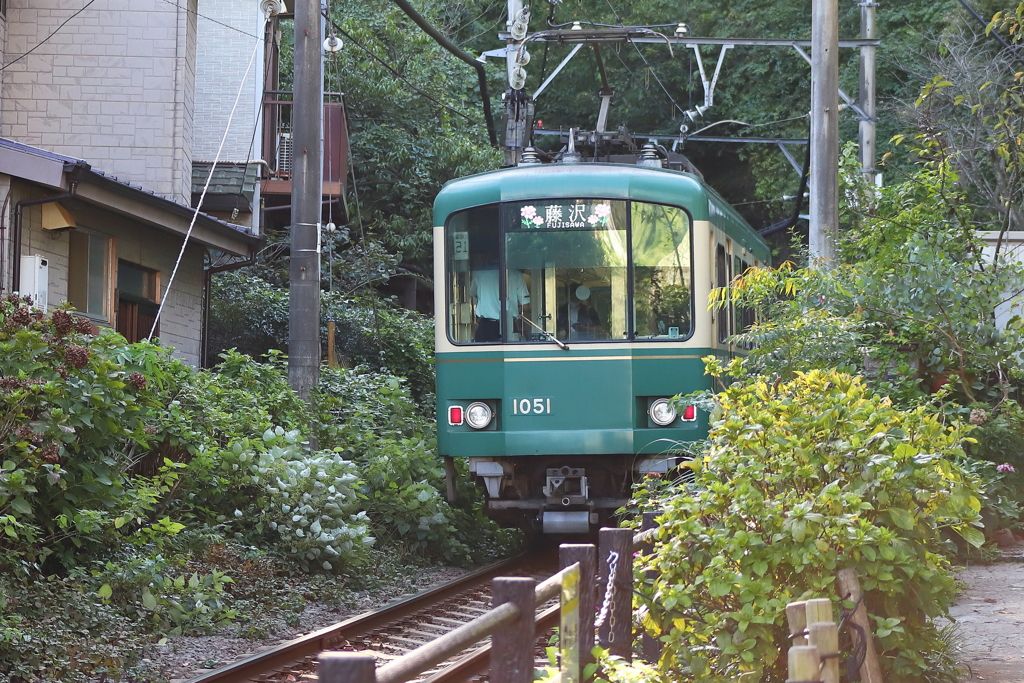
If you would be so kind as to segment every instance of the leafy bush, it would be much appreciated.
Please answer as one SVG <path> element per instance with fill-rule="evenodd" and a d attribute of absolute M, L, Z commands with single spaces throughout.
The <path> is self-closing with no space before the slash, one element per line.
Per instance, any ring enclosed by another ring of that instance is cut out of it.
<path fill-rule="evenodd" d="M 321 339 L 327 340 L 326 324 L 329 319 L 336 322 L 336 353 L 353 366 L 365 365 L 373 369 L 408 379 L 413 394 L 425 407 L 433 404 L 430 398 L 434 390 L 433 349 L 433 321 L 428 317 L 396 307 L 391 303 L 373 296 L 362 298 L 339 292 L 321 292 Z M 211 316 L 211 362 L 229 348 L 257 358 L 273 350 L 287 348 L 288 310 L 288 288 L 278 287 L 263 279 L 238 271 L 220 274 L 213 280 Z"/>
<path fill-rule="evenodd" d="M 131 476 L 133 469 L 152 447 L 156 428 L 148 422 L 151 409 L 158 405 L 156 393 L 137 364 L 120 362 L 127 343 L 113 332 L 90 335 L 91 324 L 60 308 L 47 316 L 31 310 L 25 303 L 10 296 L 0 304 L 0 525 L 0 560 L 40 562 L 52 557 L 71 567 L 80 552 L 120 542 L 122 531 L 137 531 L 178 477 L 172 465 L 151 477 Z M 130 359 L 158 362 L 167 356 L 154 345 L 136 345 Z"/>
<path fill-rule="evenodd" d="M 222 462 L 222 467 L 242 472 L 258 489 L 251 502 L 233 513 L 242 529 L 259 533 L 270 530 L 273 542 L 280 552 L 304 569 L 319 567 L 329 570 L 344 563 L 359 564 L 363 557 L 363 549 L 375 542 L 368 532 L 368 521 L 365 512 L 357 512 L 359 505 L 356 492 L 361 484 L 356 466 L 333 451 L 310 451 L 302 449 L 296 442 L 298 434 L 278 427 L 263 434 L 262 444 L 236 442 Z"/>
<path fill-rule="evenodd" d="M 12 575 L 0 574 L 0 683 L 43 680 L 76 683 L 118 676 L 138 663 L 145 642 L 136 635 L 140 629 L 137 620 L 128 617 L 115 607 L 71 579 L 55 577 L 30 582 L 18 580 Z"/>
<path fill-rule="evenodd" d="M 643 623 L 666 642 L 661 667 L 666 670 L 687 670 L 697 680 L 720 680 L 753 670 L 763 681 L 783 681 L 785 664 L 778 656 L 788 645 L 784 605 L 800 598 L 829 596 L 839 605 L 834 586 L 838 569 L 856 568 L 863 588 L 887 679 L 914 682 L 929 674 L 921 653 L 942 650 L 942 640 L 931 618 L 945 614 L 956 592 L 941 533 L 950 529 L 973 545 L 981 545 L 978 479 L 962 467 L 964 429 L 946 426 L 924 407 L 904 412 L 868 389 L 862 379 L 836 372 L 797 373 L 791 381 L 770 383 L 759 378 L 735 383 L 719 395 L 707 456 L 693 486 L 665 499 L 657 549 L 638 570 L 656 569 L 659 574 L 648 591 L 651 616 Z M 724 369 L 710 358 L 709 370 L 720 377 Z"/>

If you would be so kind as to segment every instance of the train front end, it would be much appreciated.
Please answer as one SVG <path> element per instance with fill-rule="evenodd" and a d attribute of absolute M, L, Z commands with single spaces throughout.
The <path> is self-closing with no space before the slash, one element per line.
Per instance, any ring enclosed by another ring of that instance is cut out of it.
<path fill-rule="evenodd" d="M 716 205 L 699 179 L 682 172 L 617 165 L 546 165 L 512 168 L 454 181 L 445 186 L 435 202 L 435 276 L 438 444 L 442 457 L 468 460 L 470 472 L 486 490 L 488 515 L 506 524 L 549 533 L 584 533 L 606 522 L 626 501 L 636 478 L 667 473 L 678 463 L 679 444 L 706 436 L 708 416 L 690 408 L 678 413 L 668 399 L 709 386 L 701 359 L 708 354 L 729 353 L 705 304 L 714 280 L 715 249 L 722 240 L 751 264 L 765 261 L 764 246 L 748 228 L 732 237 L 713 223 Z"/>

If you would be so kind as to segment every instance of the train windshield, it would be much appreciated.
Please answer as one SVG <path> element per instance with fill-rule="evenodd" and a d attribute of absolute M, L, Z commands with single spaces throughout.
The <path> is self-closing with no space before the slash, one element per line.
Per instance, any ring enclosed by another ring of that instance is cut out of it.
<path fill-rule="evenodd" d="M 640 339 L 682 339 L 691 336 L 693 315 L 690 223 L 688 214 L 676 207 L 618 200 L 580 198 L 501 203 L 454 213 L 446 227 L 449 316 L 449 333 L 455 343 L 497 343 L 606 341 Z"/>

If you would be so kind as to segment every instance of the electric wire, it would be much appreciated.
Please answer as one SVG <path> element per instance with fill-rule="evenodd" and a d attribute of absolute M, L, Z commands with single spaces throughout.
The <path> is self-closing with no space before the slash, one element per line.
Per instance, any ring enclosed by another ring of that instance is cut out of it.
<path fill-rule="evenodd" d="M 239 195 L 243 195 L 244 191 L 245 179 L 250 162 L 251 162 L 254 149 L 256 136 L 262 121 L 262 111 L 257 111 L 254 120 L 254 124 L 244 169 L 239 188 Z M 264 52 L 264 74 L 266 75 L 269 71 L 273 56 L 273 49 L 277 47 L 276 40 L 276 36 L 273 32 L 271 35 L 271 49 Z M 252 214 L 256 213 L 256 207 L 251 206 Z M 238 209 L 238 200 L 234 208 Z"/>
<path fill-rule="evenodd" d="M 498 5 L 500 0 L 496 0 L 490 3 L 478 16 L 463 23 L 451 32 L 456 34 L 473 23 L 481 19 L 497 5 Z"/>
<path fill-rule="evenodd" d="M 96 0 L 90 0 L 87 4 L 75 12 L 58 26 L 58 27 L 45 38 L 26 52 L 0 67 L 0 71 L 6 70 L 10 66 L 31 54 L 48 41 L 62 29 L 67 24 L 73 19 L 90 7 Z"/>
<path fill-rule="evenodd" d="M 633 41 L 629 41 L 646 66 L 673 106 L 681 113 L 685 116 L 686 112 L 677 102 L 660 79 L 637 45 Z"/>
<path fill-rule="evenodd" d="M 259 37 L 246 31 L 205 15 L 184 5 L 180 5 L 172 0 L 163 0 L 164 2 L 209 21 L 247 36 L 253 38 L 260 39 Z"/>
<path fill-rule="evenodd" d="M 179 268 L 199 214 L 227 139 L 231 124 L 247 80 L 263 39 L 258 39 L 255 44 L 226 123 L 224 132 L 216 155 L 199 199 L 197 203 L 190 223 L 177 258 L 170 275 L 148 337 L 146 342 L 151 342 L 155 333 Z"/>
<path fill-rule="evenodd" d="M 620 27 L 622 24 L 622 19 L 619 14 L 615 7 L 612 5 L 611 0 L 606 0 L 606 3 L 611 10 L 614 18 Z"/>
<path fill-rule="evenodd" d="M 334 24 L 335 29 L 355 45 L 380 64 L 396 78 L 415 92 L 436 105 L 473 123 L 476 123 L 474 119 L 468 115 L 455 109 L 448 105 L 435 99 L 413 85 L 388 63 L 362 44 L 346 31 L 336 24 Z"/>

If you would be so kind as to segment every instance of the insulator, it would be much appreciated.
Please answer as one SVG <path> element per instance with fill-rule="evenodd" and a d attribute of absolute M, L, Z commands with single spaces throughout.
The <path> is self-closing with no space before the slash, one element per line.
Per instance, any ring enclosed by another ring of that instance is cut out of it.
<path fill-rule="evenodd" d="M 530 55 L 527 50 L 523 49 L 517 51 L 515 59 L 516 64 L 523 66 L 527 65 L 530 61 Z"/>
<path fill-rule="evenodd" d="M 530 12 L 529 8 L 522 8 L 517 14 L 511 23 L 510 28 L 510 32 L 514 40 L 521 41 L 525 38 L 528 31 L 528 25 L 530 17 Z"/>
<path fill-rule="evenodd" d="M 286 8 L 282 0 L 262 0 L 260 6 L 263 13 L 267 16 L 274 16 L 285 12 Z"/>
<path fill-rule="evenodd" d="M 523 151 L 518 165 L 538 165 L 543 163 L 536 149 L 537 148 L 532 147 L 526 147 Z"/>
<path fill-rule="evenodd" d="M 333 53 L 340 51 L 344 46 L 344 42 L 336 36 L 332 35 L 324 40 L 323 46 L 324 52 Z"/>
<path fill-rule="evenodd" d="M 659 168 L 663 167 L 662 159 L 658 155 L 656 146 L 652 143 L 647 143 L 642 147 L 637 164 L 643 166 L 647 166 Z"/>
<path fill-rule="evenodd" d="M 521 90 L 525 86 L 527 74 L 526 74 L 525 70 L 518 66 L 516 66 L 512 71 L 510 78 L 510 87 L 514 90 Z"/>

